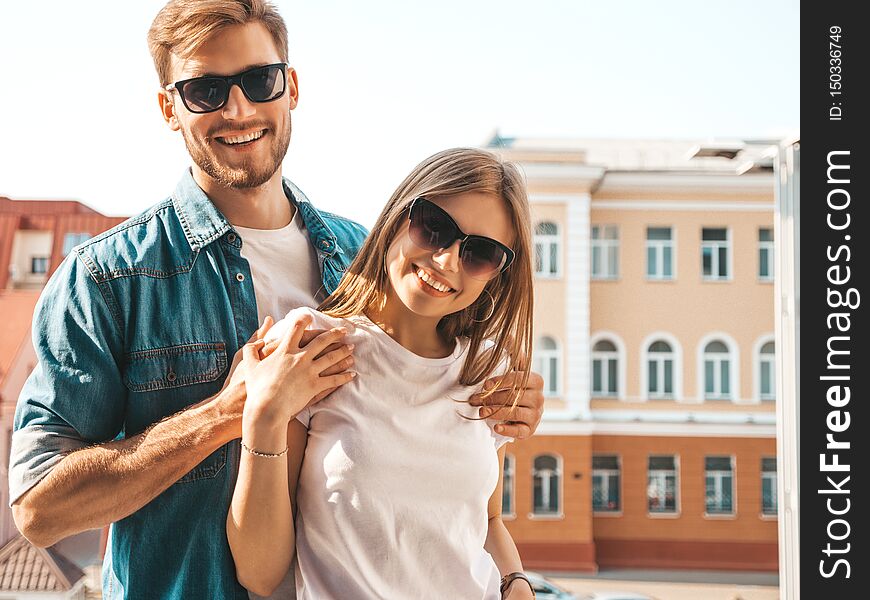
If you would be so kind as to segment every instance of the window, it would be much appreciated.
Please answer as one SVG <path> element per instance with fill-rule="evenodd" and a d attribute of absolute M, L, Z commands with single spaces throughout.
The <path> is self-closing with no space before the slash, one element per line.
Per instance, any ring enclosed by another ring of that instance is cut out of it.
<path fill-rule="evenodd" d="M 672 232 L 670 227 L 648 227 L 646 247 L 647 253 L 647 279 L 664 280 L 668 280 L 673 279 L 673 247 Z"/>
<path fill-rule="evenodd" d="M 708 280 L 727 280 L 729 277 L 728 258 L 729 251 L 728 230 L 724 228 L 702 228 L 702 267 L 703 279 Z"/>
<path fill-rule="evenodd" d="M 759 383 L 760 399 L 763 401 L 775 400 L 775 346 L 774 342 L 767 342 L 761 347 L 759 355 Z"/>
<path fill-rule="evenodd" d="M 47 273 L 48 269 L 48 264 L 49 258 L 42 256 L 35 256 L 31 258 L 31 274 L 43 274 Z"/>
<path fill-rule="evenodd" d="M 762 514 L 766 516 L 773 516 L 777 515 L 777 472 L 776 457 L 772 458 L 762 458 L 761 473 L 762 507 Z"/>
<path fill-rule="evenodd" d="M 86 232 L 82 233 L 66 233 L 64 237 L 63 249 L 62 252 L 63 256 L 67 256 L 72 250 L 76 246 L 86 241 L 91 237 L 89 233 Z"/>
<path fill-rule="evenodd" d="M 549 278 L 554 278 L 558 277 L 560 273 L 559 264 L 559 253 L 560 244 L 558 226 L 551 222 L 543 222 L 538 224 L 535 228 L 534 244 L 535 248 L 535 273 L 538 277 Z"/>
<path fill-rule="evenodd" d="M 767 228 L 761 228 L 759 231 L 759 279 L 763 281 L 772 281 L 774 277 L 774 246 L 773 229 Z"/>
<path fill-rule="evenodd" d="M 675 361 L 673 350 L 667 342 L 659 340 L 652 343 L 648 348 L 647 361 L 647 391 L 650 398 L 674 398 L 674 365 Z"/>
<path fill-rule="evenodd" d="M 534 371 L 542 375 L 544 382 L 544 396 L 557 396 L 559 393 L 560 365 L 561 355 L 556 341 L 552 337 L 546 336 L 539 338 L 533 352 L 533 367 Z"/>
<path fill-rule="evenodd" d="M 617 382 L 618 372 L 618 350 L 612 341 L 602 340 L 594 344 L 592 351 L 592 394 L 598 396 L 618 396 Z"/>
<path fill-rule="evenodd" d="M 704 398 L 714 400 L 731 398 L 730 381 L 731 360 L 728 347 L 722 341 L 711 341 L 705 346 L 703 358 L 704 370 Z"/>
<path fill-rule="evenodd" d="M 621 510 L 620 497 L 620 469 L 618 456 L 593 456 L 592 462 L 593 466 L 592 486 L 593 502 L 593 512 L 617 512 Z"/>
<path fill-rule="evenodd" d="M 647 489 L 648 509 L 649 513 L 662 514 L 675 514 L 677 510 L 678 478 L 676 456 L 649 456 L 648 461 L 648 485 Z"/>
<path fill-rule="evenodd" d="M 559 467 L 559 459 L 552 455 L 543 455 L 535 458 L 533 465 L 533 515 L 540 516 L 560 515 L 560 505 L 559 492 L 561 471 Z"/>
<path fill-rule="evenodd" d="M 614 279 L 618 277 L 619 271 L 618 257 L 619 251 L 618 226 L 614 225 L 594 225 L 592 229 L 592 255 L 591 278 L 596 279 Z"/>
<path fill-rule="evenodd" d="M 504 462 L 503 471 L 502 508 L 502 515 L 507 516 L 513 516 L 515 513 L 514 500 L 514 488 L 515 460 L 514 456 L 506 453 Z"/>
<path fill-rule="evenodd" d="M 706 514 L 711 515 L 733 514 L 733 461 L 731 456 L 714 456 L 705 458 Z"/>

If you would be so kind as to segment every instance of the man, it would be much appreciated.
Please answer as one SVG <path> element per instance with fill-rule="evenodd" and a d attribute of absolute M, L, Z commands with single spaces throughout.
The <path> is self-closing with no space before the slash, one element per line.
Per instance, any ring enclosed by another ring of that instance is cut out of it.
<path fill-rule="evenodd" d="M 236 579 L 224 525 L 240 458 L 241 417 L 245 394 L 243 369 L 233 370 L 245 342 L 264 335 L 269 315 L 281 316 L 297 305 L 314 306 L 334 288 L 367 234 L 360 225 L 314 208 L 297 187 L 281 176 L 280 165 L 289 144 L 292 111 L 298 102 L 297 75 L 287 64 L 287 26 L 272 6 L 261 0 L 172 0 L 160 11 L 149 32 L 149 43 L 161 83 L 159 104 L 168 126 L 182 135 L 194 163 L 169 199 L 74 249 L 48 283 L 34 315 L 34 344 L 39 360 L 18 401 L 11 459 L 10 494 L 16 525 L 35 545 L 46 546 L 74 533 L 113 523 L 104 566 L 104 598 L 248 598 Z M 540 422 L 543 381 L 535 375 L 518 409 L 501 426 L 505 435 L 528 437 Z M 343 359 L 323 374 L 341 373 L 351 364 Z"/>

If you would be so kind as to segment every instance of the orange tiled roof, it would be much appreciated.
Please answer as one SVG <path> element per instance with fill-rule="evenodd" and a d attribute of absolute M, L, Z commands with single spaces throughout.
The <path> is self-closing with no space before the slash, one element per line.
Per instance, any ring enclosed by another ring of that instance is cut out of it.
<path fill-rule="evenodd" d="M 38 299 L 40 292 L 27 290 L 2 290 L 0 294 L 0 383 L 16 356 L 22 343 L 29 334 L 34 308 Z"/>
<path fill-rule="evenodd" d="M 41 214 L 49 214 L 53 215 L 64 214 L 101 214 L 81 202 L 73 200 L 14 200 L 0 195 L 0 213 L 22 214 L 26 215 Z"/>
<path fill-rule="evenodd" d="M 41 592 L 60 591 L 67 591 L 73 588 L 84 575 L 84 572 L 52 548 L 45 549 L 34 547 L 23 536 L 18 536 L 8 543 L 0 552 L 0 591 L 37 591 Z"/>

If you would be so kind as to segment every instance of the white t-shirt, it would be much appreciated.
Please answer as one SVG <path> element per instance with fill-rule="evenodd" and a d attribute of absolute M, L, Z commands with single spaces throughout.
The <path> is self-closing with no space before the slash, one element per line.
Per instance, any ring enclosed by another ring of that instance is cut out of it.
<path fill-rule="evenodd" d="M 262 324 L 264 317 L 269 315 L 278 320 L 289 311 L 300 306 L 316 307 L 326 294 L 323 289 L 316 253 L 309 240 L 308 234 L 298 209 L 295 209 L 294 217 L 288 225 L 276 230 L 263 230 L 234 226 L 242 241 L 241 255 L 249 262 L 257 305 L 258 323 Z M 293 600 L 295 591 L 292 570 L 270 598 L 285 600 Z M 250 598 L 257 599 L 263 598 L 249 592 Z"/>
<path fill-rule="evenodd" d="M 258 323 L 262 324 L 264 317 L 270 315 L 276 322 L 290 310 L 302 306 L 316 307 L 325 296 L 323 289 L 316 253 L 309 240 L 305 225 L 297 208 L 293 218 L 287 226 L 274 230 L 264 230 L 233 226 L 242 240 L 241 256 L 249 261 L 257 305 Z"/>
<path fill-rule="evenodd" d="M 479 408 L 460 402 L 479 389 L 457 383 L 467 353 L 468 339 L 458 339 L 453 353 L 445 358 L 424 358 L 410 352 L 362 315 L 348 320 L 332 318 L 304 307 L 293 312 L 271 329 L 267 338 L 281 336 L 289 326 L 288 321 L 300 312 L 313 314 L 315 328 L 348 327 L 347 343 L 354 343 L 355 367 L 360 376 L 296 417 L 308 428 L 307 446 L 300 474 L 297 495 L 296 543 L 297 549 L 296 583 L 298 600 L 428 599 L 498 600 L 500 576 L 493 559 L 483 548 L 488 529 L 487 504 L 501 475 L 496 450 L 510 439 L 494 433 L 485 421 L 469 421 L 459 415 L 478 417 Z"/>

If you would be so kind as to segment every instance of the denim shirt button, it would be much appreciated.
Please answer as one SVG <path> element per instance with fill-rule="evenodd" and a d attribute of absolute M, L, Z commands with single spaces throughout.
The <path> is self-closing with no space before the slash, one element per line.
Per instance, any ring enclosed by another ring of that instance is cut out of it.
<path fill-rule="evenodd" d="M 177 378 L 177 376 L 174 372 L 170 371 L 167 375 L 166 378 L 170 383 L 175 382 Z"/>
<path fill-rule="evenodd" d="M 227 237 L 227 241 L 232 244 L 233 243 L 236 241 L 236 235 L 233 233 L 229 233 Z"/>
<path fill-rule="evenodd" d="M 242 282 L 243 282 L 245 278 L 244 274 L 240 273 L 237 273 L 236 277 L 237 281 Z"/>
<path fill-rule="evenodd" d="M 329 248 L 330 244 L 328 240 L 322 240 L 320 244 L 323 249 L 325 250 Z"/>

